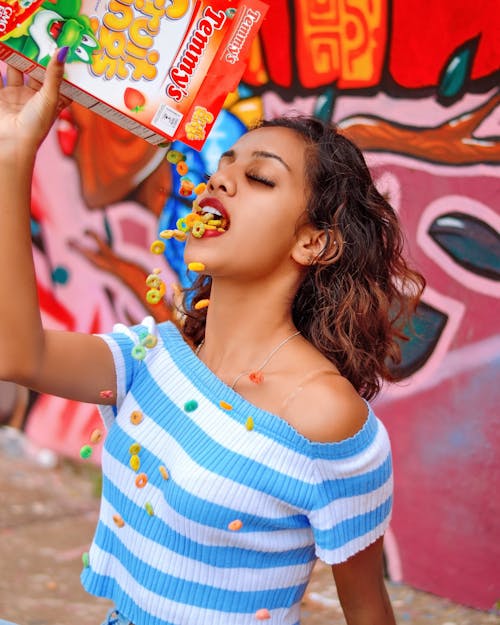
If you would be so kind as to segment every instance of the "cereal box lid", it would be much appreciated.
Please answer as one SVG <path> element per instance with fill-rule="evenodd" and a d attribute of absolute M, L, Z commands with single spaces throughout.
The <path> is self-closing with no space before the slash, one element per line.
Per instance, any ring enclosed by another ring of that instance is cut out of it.
<path fill-rule="evenodd" d="M 20 28 L 20 34 L 24 34 L 22 26 L 41 5 L 44 0 L 0 0 L 0 41 L 6 35 L 10 34 L 16 28 Z"/>

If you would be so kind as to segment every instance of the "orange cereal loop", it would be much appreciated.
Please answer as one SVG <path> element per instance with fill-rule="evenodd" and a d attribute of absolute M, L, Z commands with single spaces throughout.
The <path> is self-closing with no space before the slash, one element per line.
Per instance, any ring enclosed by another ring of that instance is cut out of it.
<path fill-rule="evenodd" d="M 143 419 L 143 415 L 141 411 L 137 410 L 136 410 L 132 412 L 130 416 L 130 420 L 132 424 L 137 425 L 141 423 Z"/>
<path fill-rule="evenodd" d="M 141 473 L 136 477 L 135 481 L 135 485 L 139 488 L 144 488 L 148 481 L 147 475 L 145 473 Z"/>
<path fill-rule="evenodd" d="M 181 176 L 185 175 L 188 173 L 189 169 L 185 161 L 179 161 L 176 166 L 177 173 Z"/>
<path fill-rule="evenodd" d="M 255 614 L 255 618 L 258 620 L 267 620 L 271 618 L 271 615 L 268 609 L 264 608 L 260 608 L 262 609 L 257 610 Z"/>
<path fill-rule="evenodd" d="M 254 371 L 249 374 L 249 380 L 253 383 L 257 384 L 261 384 L 264 380 L 264 376 L 262 372 L 260 371 Z"/>
<path fill-rule="evenodd" d="M 237 519 L 232 521 L 228 524 L 228 529 L 232 531 L 239 531 L 243 526 L 243 524 L 241 520 Z"/>
<path fill-rule="evenodd" d="M 199 216 L 195 213 L 190 213 L 186 215 L 185 220 L 186 224 L 188 228 L 192 228 L 195 222 L 199 220 Z"/>
<path fill-rule="evenodd" d="M 203 183 L 199 183 L 193 190 L 196 195 L 200 195 L 201 194 L 205 191 L 207 187 L 206 183 L 202 182 Z"/>
<path fill-rule="evenodd" d="M 124 526 L 125 524 L 124 520 L 123 519 L 119 514 L 115 514 L 112 518 L 116 526 L 120 528 Z"/>
<path fill-rule="evenodd" d="M 96 444 L 100 442 L 102 440 L 103 434 L 102 430 L 98 429 L 94 429 L 96 430 L 93 430 L 90 436 L 90 441 L 92 444 Z"/>

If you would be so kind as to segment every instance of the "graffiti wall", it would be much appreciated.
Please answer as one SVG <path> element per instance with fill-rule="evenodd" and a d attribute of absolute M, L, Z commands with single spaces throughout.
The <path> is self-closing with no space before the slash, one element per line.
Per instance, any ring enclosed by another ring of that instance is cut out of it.
<path fill-rule="evenodd" d="M 273 0 L 241 85 L 230 97 L 202 153 L 187 151 L 188 164 L 195 183 L 214 167 L 219 154 L 259 118 L 298 112 L 333 120 L 363 148 L 380 190 L 388 194 L 406 228 L 408 253 L 429 281 L 415 324 L 419 334 L 405 346 L 401 383 L 386 389 L 375 404 L 389 430 L 393 441 L 396 482 L 394 518 L 385 544 L 389 576 L 476 608 L 491 608 L 500 595 L 498 531 L 500 476 L 498 420 L 496 416 L 500 367 L 500 339 L 497 322 L 500 311 L 500 215 L 498 210 L 500 159 L 500 17 L 495 0 L 444 0 L 437 2 L 406 0 Z M 108 331 L 115 321 L 135 322 L 152 313 L 158 320 L 171 318 L 175 284 L 187 285 L 181 243 L 172 241 L 160 257 L 149 252 L 150 242 L 189 210 L 190 200 L 178 194 L 179 180 L 175 167 L 165 160 L 165 151 L 151 146 L 74 104 L 62 114 L 39 154 L 33 185 L 32 232 L 41 306 L 47 326 L 86 332 Z M 50 397 L 32 397 L 25 430 L 37 444 L 74 457 L 99 418 L 93 407 Z M 166 302 L 152 307 L 145 302 L 145 278 L 156 266 L 169 286 Z"/>

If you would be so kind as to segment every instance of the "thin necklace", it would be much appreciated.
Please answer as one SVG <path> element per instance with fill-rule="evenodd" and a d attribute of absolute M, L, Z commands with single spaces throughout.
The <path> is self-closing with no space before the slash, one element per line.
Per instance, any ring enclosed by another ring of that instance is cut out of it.
<path fill-rule="evenodd" d="M 262 371 L 276 353 L 287 343 L 295 337 L 299 335 L 301 331 L 296 331 L 296 332 L 282 340 L 278 345 L 274 347 L 257 369 L 253 370 L 245 370 L 237 375 L 230 386 L 233 390 L 237 383 L 243 376 L 248 374 L 250 381 L 256 384 L 260 384 L 264 379 Z M 204 339 L 195 349 L 195 354 L 198 355 L 204 343 Z"/>

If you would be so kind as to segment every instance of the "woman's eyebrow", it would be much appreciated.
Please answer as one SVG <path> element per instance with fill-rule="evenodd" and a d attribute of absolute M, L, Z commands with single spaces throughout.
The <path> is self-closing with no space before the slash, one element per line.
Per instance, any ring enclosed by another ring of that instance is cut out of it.
<path fill-rule="evenodd" d="M 290 166 L 278 155 L 274 153 L 262 150 L 257 150 L 252 153 L 252 157 L 263 158 L 271 158 L 276 160 L 282 164 L 288 171 L 292 171 L 291 170 Z M 235 158 L 235 151 L 232 149 L 225 151 L 220 157 L 220 161 L 224 158 L 228 158 L 233 159 Z"/>
<path fill-rule="evenodd" d="M 275 159 L 281 163 L 288 171 L 292 171 L 289 165 L 278 155 L 274 153 L 265 151 L 253 151 L 252 156 L 260 158 L 270 158 Z"/>

